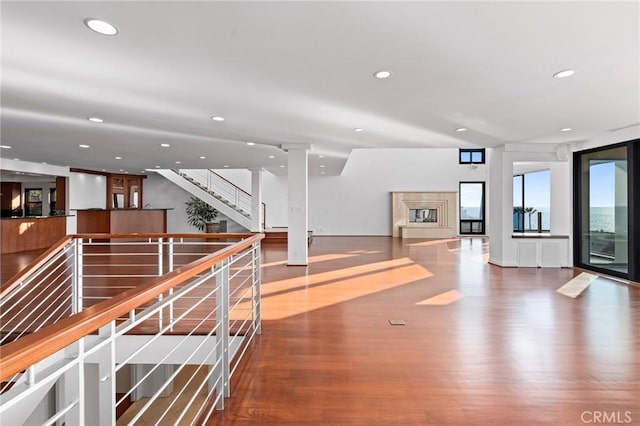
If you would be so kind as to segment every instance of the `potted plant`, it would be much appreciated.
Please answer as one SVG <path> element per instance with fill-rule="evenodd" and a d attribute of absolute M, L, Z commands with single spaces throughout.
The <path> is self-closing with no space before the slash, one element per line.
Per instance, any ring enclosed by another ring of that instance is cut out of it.
<path fill-rule="evenodd" d="M 202 231 L 206 230 L 207 233 L 212 233 L 219 232 L 219 229 L 216 229 L 216 225 L 219 227 L 219 224 L 215 224 L 213 222 L 218 215 L 218 211 L 210 205 L 197 197 L 191 197 L 186 203 L 186 211 L 188 219 L 188 223 Z"/>

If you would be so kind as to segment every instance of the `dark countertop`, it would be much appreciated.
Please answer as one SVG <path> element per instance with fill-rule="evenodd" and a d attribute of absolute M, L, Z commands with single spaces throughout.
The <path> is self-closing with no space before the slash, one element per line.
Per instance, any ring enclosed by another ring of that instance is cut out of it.
<path fill-rule="evenodd" d="M 44 219 L 55 218 L 72 217 L 75 215 L 55 215 L 51 216 L 17 216 L 5 217 L 1 217 L 0 220 L 14 220 L 18 219 L 23 220 Z"/>

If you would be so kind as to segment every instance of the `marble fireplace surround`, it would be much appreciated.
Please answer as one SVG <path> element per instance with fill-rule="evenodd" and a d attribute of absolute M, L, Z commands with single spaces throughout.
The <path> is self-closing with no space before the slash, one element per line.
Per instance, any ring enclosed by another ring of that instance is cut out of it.
<path fill-rule="evenodd" d="M 392 236 L 406 238 L 448 238 L 456 236 L 457 200 L 457 191 L 419 192 L 411 191 L 413 192 L 392 192 Z M 409 209 L 437 209 L 437 222 L 409 223 Z"/>

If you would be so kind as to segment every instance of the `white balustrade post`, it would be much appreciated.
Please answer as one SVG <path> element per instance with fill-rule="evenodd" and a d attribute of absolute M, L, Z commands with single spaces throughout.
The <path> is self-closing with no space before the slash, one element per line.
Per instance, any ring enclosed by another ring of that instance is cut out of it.
<path fill-rule="evenodd" d="M 158 238 L 158 244 L 157 242 L 158 250 L 158 276 L 162 276 L 163 274 L 163 238 Z"/>
<path fill-rule="evenodd" d="M 217 358 L 220 359 L 221 379 L 217 387 L 216 391 L 221 397 L 216 408 L 220 410 L 224 408 L 224 398 L 230 397 L 229 380 L 229 363 L 230 359 L 229 352 L 229 279 L 228 260 L 223 260 L 215 268 L 216 274 L 216 320 L 218 328 L 216 335 Z"/>
<path fill-rule="evenodd" d="M 99 329 L 99 334 L 100 338 L 109 340 L 109 343 L 100 350 L 95 356 L 98 363 L 98 393 L 97 422 L 100 426 L 107 425 L 116 425 L 116 379 L 115 364 L 116 360 L 115 335 L 115 322 L 113 321 Z"/>
<path fill-rule="evenodd" d="M 67 347 L 65 354 L 67 358 L 76 358 L 76 362 L 74 366 L 62 374 L 57 384 L 56 395 L 56 411 L 67 411 L 59 422 L 60 425 L 64 424 L 66 426 L 85 425 L 85 378 L 84 372 L 85 368 L 84 349 L 84 339 L 82 339 Z"/>
<path fill-rule="evenodd" d="M 77 237 L 74 241 L 72 277 L 72 313 L 74 314 L 82 311 L 83 307 L 83 279 L 82 275 L 83 271 L 83 239 Z"/>
<path fill-rule="evenodd" d="M 261 254 L 260 243 L 253 243 L 253 300 L 254 322 L 254 326 L 256 330 L 256 334 L 261 334 Z"/>
<path fill-rule="evenodd" d="M 170 238 L 169 239 L 169 246 L 168 251 L 169 249 L 168 258 L 168 268 L 169 272 L 173 271 L 174 269 L 174 238 L 172 237 Z"/>

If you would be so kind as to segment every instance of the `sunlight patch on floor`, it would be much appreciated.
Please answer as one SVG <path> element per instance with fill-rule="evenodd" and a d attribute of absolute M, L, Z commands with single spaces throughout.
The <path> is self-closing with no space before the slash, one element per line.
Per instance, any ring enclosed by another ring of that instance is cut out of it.
<path fill-rule="evenodd" d="M 261 293 L 263 297 L 267 296 L 274 293 L 293 290 L 310 286 L 365 274 L 385 269 L 394 268 L 415 263 L 410 258 L 401 258 L 393 260 L 366 264 L 325 272 L 308 275 L 276 281 L 266 283 L 262 282 Z"/>
<path fill-rule="evenodd" d="M 308 263 L 310 264 L 319 262 L 336 260 L 346 258 L 357 256 L 357 254 L 326 254 L 328 255 L 310 256 L 308 259 Z M 286 260 L 281 261 L 267 263 L 264 263 L 260 266 L 264 267 L 268 267 L 281 265 L 285 265 L 289 262 Z"/>
<path fill-rule="evenodd" d="M 464 297 L 462 293 L 457 290 L 451 290 L 446 292 L 445 292 L 416 303 L 416 305 L 432 305 L 439 306 L 448 305 L 457 301 Z"/>
<path fill-rule="evenodd" d="M 271 284 L 263 285 L 262 298 L 262 319 L 267 320 L 282 319 L 314 310 L 345 302 L 371 294 L 407 284 L 433 276 L 433 274 L 423 267 L 404 258 L 405 262 L 390 269 L 387 265 L 392 262 L 380 262 L 375 264 L 318 274 L 307 277 L 302 277 L 275 282 L 274 289 L 270 288 Z"/>
<path fill-rule="evenodd" d="M 459 241 L 459 238 L 452 238 L 448 239 L 443 239 L 428 241 L 424 241 L 417 243 L 407 244 L 407 246 L 412 247 L 421 247 L 432 246 L 450 242 L 454 242 Z"/>

